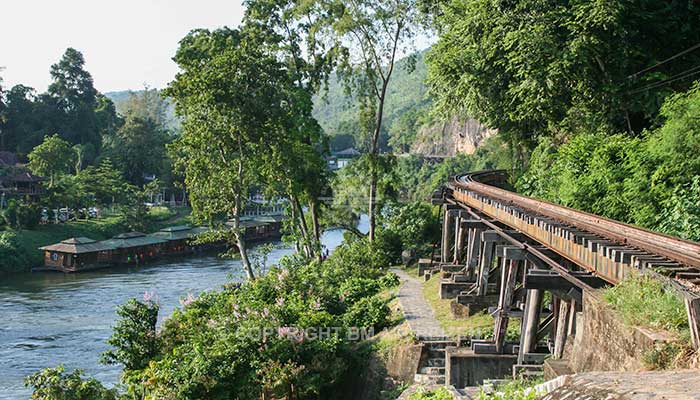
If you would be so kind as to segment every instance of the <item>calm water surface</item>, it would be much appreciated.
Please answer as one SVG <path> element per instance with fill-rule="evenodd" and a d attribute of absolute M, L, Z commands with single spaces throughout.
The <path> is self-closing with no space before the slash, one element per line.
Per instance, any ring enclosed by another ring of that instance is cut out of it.
<path fill-rule="evenodd" d="M 32 393 L 22 384 L 24 377 L 43 368 L 63 363 L 68 371 L 78 368 L 106 383 L 117 383 L 121 369 L 116 366 L 105 366 L 98 363 L 100 353 L 108 349 L 106 342 L 116 318 L 115 308 L 130 298 L 142 298 L 144 291 L 153 291 L 159 296 L 161 307 L 160 318 L 169 315 L 187 293 L 197 294 L 203 291 L 221 288 L 222 284 L 245 278 L 239 261 L 221 259 L 212 254 L 208 256 L 168 259 L 141 268 L 117 268 L 76 274 L 46 273 L 23 274 L 0 278 L 0 399 L 28 399 Z M 266 260 L 268 265 L 276 263 L 282 256 L 292 253 L 292 249 L 277 242 Z M 335 230 L 324 233 L 323 242 L 331 250 L 342 242 L 342 231 Z M 367 224 L 363 219 L 360 228 Z"/>

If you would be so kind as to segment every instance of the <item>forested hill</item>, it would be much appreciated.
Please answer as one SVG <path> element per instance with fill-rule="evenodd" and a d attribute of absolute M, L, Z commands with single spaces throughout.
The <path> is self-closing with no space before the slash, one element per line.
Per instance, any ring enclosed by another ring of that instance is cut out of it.
<path fill-rule="evenodd" d="M 416 126 L 426 119 L 431 104 L 425 83 L 427 69 L 424 59 L 427 50 L 423 50 L 416 55 L 415 69 L 411 72 L 407 68 L 409 63 L 406 58 L 398 61 L 391 79 L 388 90 L 387 101 L 384 111 L 384 124 L 386 128 L 383 134 L 383 146 L 390 142 L 393 147 L 403 144 L 410 143 L 415 135 Z M 346 94 L 343 83 L 334 77 L 330 80 L 328 90 L 315 98 L 314 115 L 328 135 L 336 138 L 331 142 L 334 147 L 344 147 L 351 144 L 353 139 L 357 142 L 356 146 L 362 149 L 361 136 L 361 129 L 358 122 L 359 110 L 356 100 Z"/>
<path fill-rule="evenodd" d="M 409 72 L 407 58 L 398 61 L 390 83 L 384 113 L 384 127 L 381 139 L 383 150 L 399 153 L 414 153 L 452 155 L 462 152 L 471 153 L 484 137 L 491 133 L 472 120 L 437 121 L 429 115 L 433 103 L 427 92 L 425 81 L 427 74 L 427 66 L 424 59 L 427 49 L 417 53 L 415 57 L 415 68 Z M 368 136 L 363 133 L 359 120 L 359 107 L 356 99 L 347 95 L 343 84 L 334 76 L 329 83 L 327 91 L 323 91 L 315 97 L 314 108 L 314 115 L 326 133 L 331 136 L 331 150 L 339 150 L 353 146 L 362 151 L 368 150 L 362 139 Z M 131 95 L 143 92 L 126 90 L 105 93 L 107 97 L 113 101 L 118 111 L 123 114 L 129 106 Z M 179 126 L 172 102 L 168 100 L 164 102 L 166 125 L 176 132 Z"/>
<path fill-rule="evenodd" d="M 162 100 L 159 96 L 146 96 L 145 101 L 151 102 L 150 106 L 154 108 L 161 109 L 163 114 L 162 118 L 165 120 L 161 123 L 172 132 L 178 132 L 180 128 L 180 123 L 175 113 L 174 106 L 171 100 L 169 99 Z M 133 95 L 143 95 L 144 90 L 124 90 L 122 91 L 118 91 L 108 92 L 103 94 L 114 103 L 118 112 L 123 115 L 127 113 L 129 107 L 135 106 L 129 102 L 132 100 Z"/>
<path fill-rule="evenodd" d="M 408 70 L 409 60 L 405 58 L 398 61 L 390 82 L 384 112 L 384 121 L 381 142 L 383 150 L 398 153 L 413 153 L 446 155 L 450 156 L 460 153 L 472 153 L 484 138 L 494 133 L 486 129 L 476 121 L 468 118 L 454 118 L 450 120 L 437 120 L 430 115 L 432 100 L 428 94 L 425 80 L 427 76 L 427 66 L 425 62 L 426 49 L 415 54 L 415 69 Z M 334 151 L 353 146 L 362 151 L 367 150 L 367 143 L 363 143 L 364 136 L 359 119 L 360 114 L 357 100 L 347 95 L 343 83 L 334 77 L 330 81 L 327 90 L 315 98 L 314 115 L 327 134 L 331 135 L 331 146 Z"/>

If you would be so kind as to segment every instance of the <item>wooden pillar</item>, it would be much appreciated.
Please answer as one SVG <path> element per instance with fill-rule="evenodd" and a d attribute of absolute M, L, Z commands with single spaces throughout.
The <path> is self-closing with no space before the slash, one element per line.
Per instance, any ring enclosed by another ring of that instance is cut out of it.
<path fill-rule="evenodd" d="M 685 302 L 689 325 L 691 336 L 691 341 L 694 349 L 700 349 L 700 298 L 685 298 Z"/>
<path fill-rule="evenodd" d="M 541 307 L 542 297 L 543 291 L 539 289 L 529 289 L 527 293 L 525 305 L 523 313 L 523 321 L 521 333 L 519 360 L 520 364 L 522 362 L 525 354 L 533 352 L 537 343 L 537 333 L 539 328 Z"/>
<path fill-rule="evenodd" d="M 512 304 L 512 300 L 515 289 L 516 278 L 518 270 L 519 261 L 515 260 L 507 260 L 504 256 L 502 263 L 501 287 L 499 299 L 498 313 L 496 317 L 494 332 L 495 344 L 497 353 L 503 353 L 509 319 L 509 314 Z"/>
<path fill-rule="evenodd" d="M 451 254 L 451 244 L 452 230 L 454 226 L 453 221 L 452 211 L 449 207 L 445 210 L 444 214 L 442 230 L 442 243 L 441 260 L 444 264 L 450 262 L 449 258 Z"/>
<path fill-rule="evenodd" d="M 482 248 L 482 244 L 481 235 L 484 229 L 474 228 L 472 238 L 470 249 L 466 263 L 468 268 L 469 273 L 471 276 L 475 276 L 479 267 L 480 255 Z"/>
<path fill-rule="evenodd" d="M 455 241 L 454 256 L 453 263 L 456 265 L 461 265 L 464 257 L 464 251 L 469 242 L 468 235 L 472 231 L 464 224 L 465 220 L 460 213 L 459 217 L 455 218 L 456 221 L 455 226 Z"/>
<path fill-rule="evenodd" d="M 555 338 L 554 343 L 554 348 L 553 359 L 561 359 L 563 355 L 568 333 L 569 313 L 571 312 L 572 302 L 566 301 L 562 299 L 559 304 Z"/>
<path fill-rule="evenodd" d="M 493 260 L 495 251 L 495 242 L 491 241 L 484 241 L 482 247 L 480 254 L 478 277 L 478 282 L 477 280 L 478 288 L 477 293 L 479 296 L 483 296 L 487 294 L 488 283 L 489 279 L 489 272 L 493 264 Z"/>

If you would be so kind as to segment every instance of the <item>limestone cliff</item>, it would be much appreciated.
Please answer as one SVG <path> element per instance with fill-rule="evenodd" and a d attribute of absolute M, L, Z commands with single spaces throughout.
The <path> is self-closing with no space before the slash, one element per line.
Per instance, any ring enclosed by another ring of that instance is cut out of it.
<path fill-rule="evenodd" d="M 453 156 L 460 153 L 473 154 L 481 142 L 485 139 L 496 134 L 497 131 L 487 128 L 478 121 L 470 118 L 464 119 L 454 117 L 450 121 L 438 123 L 423 127 L 418 131 L 416 138 L 409 152 L 416 154 L 444 156 Z"/>

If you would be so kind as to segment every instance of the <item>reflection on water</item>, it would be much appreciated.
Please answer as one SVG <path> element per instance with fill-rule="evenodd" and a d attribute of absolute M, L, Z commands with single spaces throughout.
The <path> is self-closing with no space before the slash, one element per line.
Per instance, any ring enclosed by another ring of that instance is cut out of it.
<path fill-rule="evenodd" d="M 24 377 L 43 368 L 63 363 L 68 371 L 78 367 L 106 383 L 117 383 L 120 370 L 115 366 L 106 366 L 98 364 L 99 354 L 108 349 L 106 343 L 115 320 L 115 308 L 130 298 L 142 298 L 144 291 L 153 291 L 159 296 L 162 316 L 169 315 L 187 293 L 197 294 L 206 290 L 218 289 L 226 282 L 241 280 L 245 276 L 238 260 L 226 260 L 211 256 L 168 259 L 140 268 L 116 268 L 76 274 L 48 273 L 21 274 L 2 278 L 0 285 L 0 397 L 4 399 L 27 399 L 31 392 L 22 385 Z M 267 259 L 268 265 L 276 263 L 282 256 L 292 253 L 292 249 L 277 242 Z M 336 230 L 324 233 L 322 242 L 331 250 L 342 242 L 342 231 Z M 366 230 L 366 219 L 360 222 L 360 229 Z"/>

